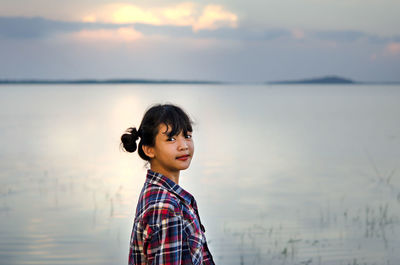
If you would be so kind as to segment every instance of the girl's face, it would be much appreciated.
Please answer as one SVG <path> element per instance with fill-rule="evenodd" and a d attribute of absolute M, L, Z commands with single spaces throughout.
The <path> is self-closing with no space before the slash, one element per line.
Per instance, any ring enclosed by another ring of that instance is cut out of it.
<path fill-rule="evenodd" d="M 164 124 L 160 124 L 158 134 L 156 135 L 154 147 L 147 147 L 148 155 L 152 160 L 150 161 L 152 170 L 156 171 L 163 174 L 167 176 L 188 168 L 191 162 L 194 152 L 194 146 L 191 132 L 187 132 L 187 135 L 185 136 L 182 131 L 177 135 L 169 137 L 168 134 L 171 128 L 167 131 L 167 126 Z"/>

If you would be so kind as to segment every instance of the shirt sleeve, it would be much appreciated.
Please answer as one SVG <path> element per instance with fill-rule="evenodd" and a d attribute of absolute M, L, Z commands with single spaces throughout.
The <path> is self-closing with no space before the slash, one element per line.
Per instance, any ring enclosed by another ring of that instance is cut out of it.
<path fill-rule="evenodd" d="M 147 251 L 147 259 L 149 264 L 160 265 L 181 265 L 182 256 L 183 236 L 183 225 L 182 220 L 180 216 L 170 216 L 167 218 L 160 221 L 157 231 L 153 234 L 152 239 L 148 246 Z"/>

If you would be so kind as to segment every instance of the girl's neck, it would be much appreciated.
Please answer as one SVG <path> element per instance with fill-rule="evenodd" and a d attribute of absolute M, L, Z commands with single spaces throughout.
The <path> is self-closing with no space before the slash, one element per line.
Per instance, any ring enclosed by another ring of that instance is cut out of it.
<path fill-rule="evenodd" d="M 171 180 L 175 183 L 179 185 L 179 179 L 180 171 L 173 171 L 173 172 L 166 170 L 163 168 L 152 165 L 151 164 L 150 169 L 153 171 L 161 174 L 165 176 Z"/>

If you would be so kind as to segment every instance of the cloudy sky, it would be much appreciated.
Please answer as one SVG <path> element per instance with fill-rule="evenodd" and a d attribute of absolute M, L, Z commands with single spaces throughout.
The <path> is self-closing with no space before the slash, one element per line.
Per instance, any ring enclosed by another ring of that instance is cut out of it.
<path fill-rule="evenodd" d="M 177 1 L 157 0 L 135 1 L 83 0 L 0 0 L 0 79 L 42 78 L 55 79 L 95 78 L 99 79 L 118 78 L 182 79 L 256 82 L 314 77 L 326 75 L 337 75 L 361 81 L 400 81 L 400 0 L 267 0 Z"/>

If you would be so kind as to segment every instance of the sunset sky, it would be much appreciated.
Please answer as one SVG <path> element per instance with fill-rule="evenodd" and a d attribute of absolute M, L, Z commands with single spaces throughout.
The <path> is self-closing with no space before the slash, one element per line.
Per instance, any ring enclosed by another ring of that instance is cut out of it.
<path fill-rule="evenodd" d="M 156 0 L 136 1 L 78 0 L 61 1 L 57 0 L 0 0 L 0 79 L 33 79 L 124 78 L 207 80 L 257 82 L 314 77 L 329 75 L 337 75 L 361 81 L 400 81 L 400 0 L 295 0 L 165 1 Z"/>

